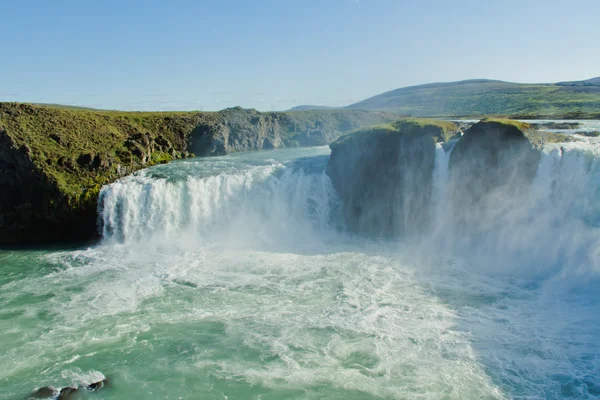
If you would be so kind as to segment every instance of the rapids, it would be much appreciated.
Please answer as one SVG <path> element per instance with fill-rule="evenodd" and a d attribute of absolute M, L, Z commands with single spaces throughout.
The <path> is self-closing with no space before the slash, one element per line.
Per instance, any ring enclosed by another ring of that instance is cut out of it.
<path fill-rule="evenodd" d="M 503 193 L 495 193 L 496 207 L 481 214 L 476 235 L 458 229 L 454 221 L 461 203 L 449 195 L 453 184 L 448 165 L 450 148 L 437 147 L 434 177 L 433 227 L 418 237 L 382 240 L 346 234 L 340 216 L 340 202 L 325 172 L 329 148 L 286 149 L 180 161 L 150 168 L 102 188 L 98 217 L 103 240 L 97 245 L 65 249 L 0 250 L 4 272 L 0 278 L 0 399 L 21 398 L 38 386 L 88 383 L 104 375 L 112 378 L 112 387 L 88 396 L 106 399 L 140 398 L 275 399 L 351 399 L 380 398 L 409 399 L 600 398 L 600 153 L 596 142 L 583 141 L 545 147 L 532 187 L 517 205 Z"/>

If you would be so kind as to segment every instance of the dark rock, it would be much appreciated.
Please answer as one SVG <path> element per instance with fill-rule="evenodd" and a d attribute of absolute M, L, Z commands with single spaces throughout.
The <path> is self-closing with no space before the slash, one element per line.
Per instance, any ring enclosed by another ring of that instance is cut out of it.
<path fill-rule="evenodd" d="M 462 181 L 466 185 L 459 190 L 464 194 L 470 194 L 470 199 L 475 201 L 484 193 L 488 193 L 491 188 L 501 186 L 510 183 L 516 187 L 523 183 L 529 182 L 535 177 L 541 153 L 537 151 L 526 136 L 527 124 L 513 124 L 499 120 L 484 120 L 472 126 L 456 144 L 450 158 L 450 167 L 453 177 Z"/>
<path fill-rule="evenodd" d="M 430 208 L 435 160 L 435 144 L 437 139 L 445 135 L 445 130 L 456 130 L 455 124 L 430 120 L 402 120 L 387 126 L 368 128 L 342 137 L 330 145 L 332 152 L 327 168 L 327 173 L 334 187 L 342 200 L 347 228 L 351 231 L 372 236 L 408 236 L 422 232 L 430 221 Z"/>
<path fill-rule="evenodd" d="M 552 122 L 534 123 L 530 124 L 532 128 L 537 129 L 542 129 L 563 130 L 570 130 L 579 128 L 582 124 L 578 122 L 558 122 L 550 121 Z"/>
<path fill-rule="evenodd" d="M 62 141 L 60 136 L 56 134 L 50 134 L 50 138 L 54 140 L 56 143 L 61 144 L 62 144 Z"/>
<path fill-rule="evenodd" d="M 576 132 L 576 134 L 588 137 L 600 137 L 600 131 L 579 131 L 581 132 Z"/>
<path fill-rule="evenodd" d="M 76 398 L 76 397 L 79 393 L 79 389 L 74 387 L 66 387 L 61 389 L 58 397 L 57 400 L 70 400 Z"/>
<path fill-rule="evenodd" d="M 92 165 L 92 162 L 95 156 L 93 155 L 95 154 L 83 154 L 77 158 L 77 164 L 80 166 L 84 167 L 88 167 Z"/>
<path fill-rule="evenodd" d="M 484 120 L 471 127 L 457 143 L 452 152 L 449 159 L 450 175 L 449 200 L 452 204 L 453 216 L 456 220 L 455 226 L 468 226 L 470 232 L 475 232 L 486 225 L 480 216 L 491 214 L 482 210 L 501 209 L 509 209 L 513 207 L 522 207 L 524 196 L 529 192 L 532 182 L 536 175 L 541 154 L 539 148 L 535 147 L 528 137 L 529 125 L 507 120 Z"/>
<path fill-rule="evenodd" d="M 92 383 L 86 386 L 86 389 L 89 391 L 96 391 L 108 386 L 109 386 L 110 382 L 108 378 L 104 378 L 106 379 L 96 382 Z"/>
<path fill-rule="evenodd" d="M 47 386 L 48 387 L 43 387 L 38 389 L 32 393 L 29 397 L 32 398 L 54 398 L 56 391 L 54 388 Z"/>
<path fill-rule="evenodd" d="M 170 142 L 165 138 L 161 135 L 160 135 L 153 141 L 157 144 L 162 148 L 170 148 L 171 146 Z"/>
<path fill-rule="evenodd" d="M 20 153 L 24 155 L 27 159 L 31 160 L 31 156 L 32 152 L 29 146 L 27 145 L 22 145 L 19 149 Z"/>

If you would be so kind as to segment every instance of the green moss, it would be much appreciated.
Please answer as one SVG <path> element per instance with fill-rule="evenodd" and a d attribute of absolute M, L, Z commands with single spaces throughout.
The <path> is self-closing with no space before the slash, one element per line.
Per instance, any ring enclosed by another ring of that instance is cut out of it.
<path fill-rule="evenodd" d="M 486 118 L 481 120 L 481 122 L 493 122 L 501 124 L 506 125 L 514 126 L 515 127 L 523 132 L 525 132 L 531 129 L 532 129 L 531 125 L 527 123 L 518 121 L 511 119 L 505 118 L 501 118 L 489 117 L 491 118 Z"/>
<path fill-rule="evenodd" d="M 65 197 L 68 204 L 74 208 L 95 198 L 102 185 L 113 181 L 124 174 L 149 165 L 167 162 L 173 159 L 173 151 L 179 158 L 186 149 L 186 137 L 201 122 L 215 119 L 214 113 L 127 113 L 112 111 L 86 110 L 48 107 L 14 103 L 1 103 L 0 108 L 0 122 L 17 147 L 26 147 L 34 164 Z M 169 143 L 169 147 L 163 150 L 156 142 L 160 137 Z"/>
<path fill-rule="evenodd" d="M 575 141 L 577 140 L 572 136 L 559 133 L 539 130 L 534 129 L 531 125 L 527 123 L 504 118 L 486 118 L 481 121 L 483 123 L 496 123 L 514 127 L 523 133 L 523 134 L 534 146 L 539 147 L 547 143 L 563 143 Z"/>
<path fill-rule="evenodd" d="M 158 153 L 152 153 L 151 158 L 149 164 L 151 165 L 160 164 L 164 164 L 169 162 L 173 160 L 174 159 L 172 155 L 168 153 L 164 152 L 160 152 Z"/>
<path fill-rule="evenodd" d="M 452 138 L 458 129 L 457 125 L 453 122 L 434 119 L 405 118 L 390 123 L 372 126 L 355 130 L 341 137 L 330 145 L 332 149 L 337 146 L 345 144 L 351 141 L 371 140 L 373 136 L 398 134 L 407 135 L 431 135 L 435 141 L 444 142 Z"/>

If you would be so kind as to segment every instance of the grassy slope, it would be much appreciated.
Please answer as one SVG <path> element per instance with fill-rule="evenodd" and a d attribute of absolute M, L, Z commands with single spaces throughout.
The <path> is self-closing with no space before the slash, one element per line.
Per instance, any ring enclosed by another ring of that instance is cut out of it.
<path fill-rule="evenodd" d="M 96 195 L 100 187 L 118 177 L 117 168 L 126 168 L 130 171 L 180 157 L 185 147 L 182 135 L 192 130 L 199 121 L 199 115 L 179 113 L 125 113 L 105 111 L 91 111 L 23 105 L 15 108 L 5 105 L 0 105 L 3 117 L 0 121 L 17 146 L 27 146 L 30 150 L 33 163 L 48 176 L 50 180 L 55 182 L 59 190 L 68 195 L 69 202 L 74 206 Z M 164 137 L 176 151 L 158 149 L 150 154 L 150 158 L 144 161 L 135 150 L 135 146 L 126 147 L 127 140 L 137 133 L 147 133 L 152 138 Z M 103 157 L 110 164 L 105 168 L 90 168 L 77 160 L 87 155 Z"/>
<path fill-rule="evenodd" d="M 596 79 L 585 81 L 552 84 L 524 84 L 486 80 L 476 80 L 446 83 L 436 83 L 403 88 L 384 93 L 351 105 L 347 108 L 392 111 L 402 115 L 421 116 L 479 116 L 488 115 L 551 116 L 563 116 L 570 113 L 574 117 L 580 116 L 600 118 L 600 82 Z"/>

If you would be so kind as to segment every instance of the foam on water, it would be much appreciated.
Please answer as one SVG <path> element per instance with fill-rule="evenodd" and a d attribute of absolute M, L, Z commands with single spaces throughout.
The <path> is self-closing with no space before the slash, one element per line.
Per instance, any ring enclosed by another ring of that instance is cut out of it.
<path fill-rule="evenodd" d="M 316 233 L 324 233 L 331 225 L 336 199 L 334 191 L 324 171 L 325 157 L 315 160 L 300 160 L 288 167 L 278 162 L 244 168 L 211 176 L 198 178 L 191 174 L 180 179 L 156 178 L 143 171 L 136 175 L 124 179 L 103 189 L 101 193 L 99 214 L 105 239 L 127 243 L 156 239 L 160 241 L 175 241 L 181 244 L 181 238 L 187 236 L 193 243 L 197 239 L 218 242 L 235 240 L 240 244 L 258 241 L 267 242 L 278 241 L 287 238 L 290 243 L 302 244 L 311 241 Z M 319 173 L 305 173 L 306 168 L 314 168 L 314 162 L 319 166 Z M 198 163 L 199 170 L 205 166 Z"/>
<path fill-rule="evenodd" d="M 490 216 L 496 236 L 466 253 L 452 233 L 446 194 L 451 175 L 448 166 L 449 152 L 438 146 L 433 189 L 439 201 L 433 209 L 438 221 L 430 240 L 420 244 L 373 240 L 345 235 L 337 222 L 338 200 L 324 171 L 327 149 L 312 149 L 231 156 L 157 166 L 103 188 L 100 216 L 105 243 L 88 249 L 23 255 L 15 253 L 0 254 L 4 262 L 15 265 L 15 277 L 0 282 L 0 365 L 0 398 L 14 398 L 46 384 L 56 387 L 94 380 L 101 374 L 111 377 L 114 387 L 104 390 L 101 398 L 400 398 L 423 399 L 454 398 L 592 398 L 600 396 L 600 308 L 597 241 L 598 155 L 590 143 L 546 148 L 531 193 L 522 210 Z M 36 271 L 22 272 L 27 264 L 41 265 Z"/>

